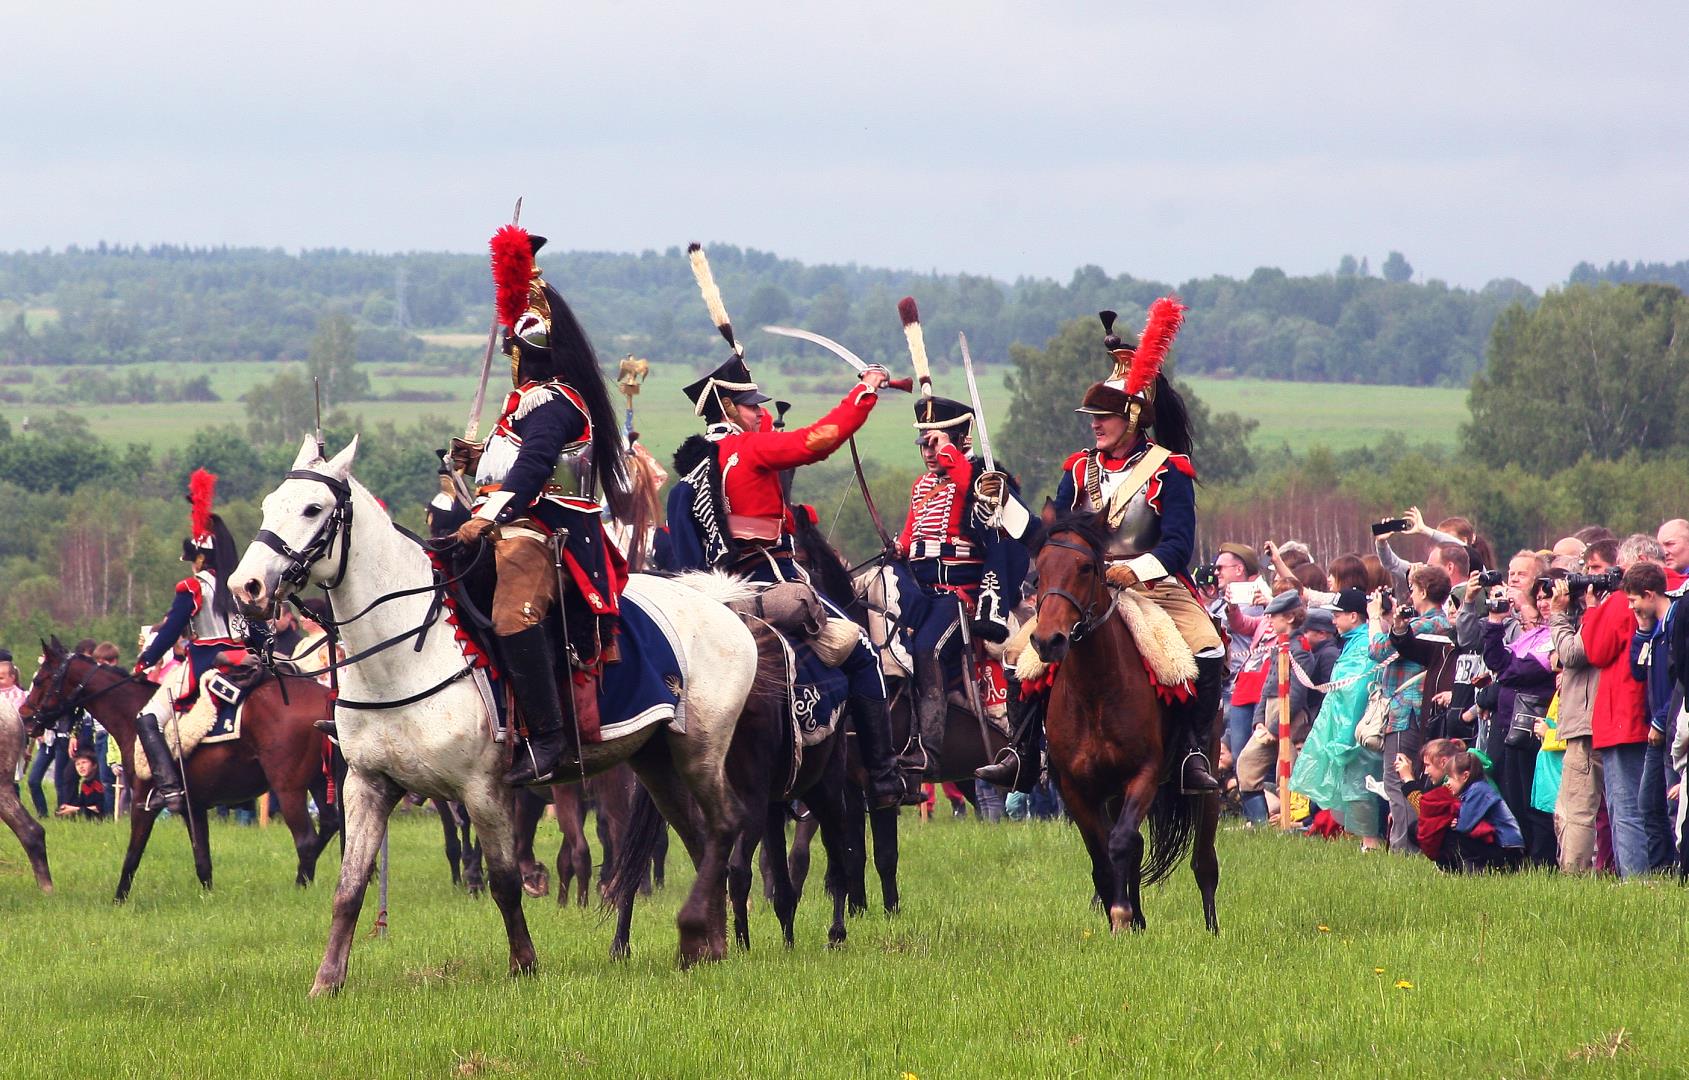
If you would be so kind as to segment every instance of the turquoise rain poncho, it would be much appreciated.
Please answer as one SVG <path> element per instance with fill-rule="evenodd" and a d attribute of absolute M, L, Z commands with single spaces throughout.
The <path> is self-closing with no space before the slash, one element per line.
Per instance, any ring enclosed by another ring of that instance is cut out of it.
<path fill-rule="evenodd" d="M 1372 671 L 1371 675 L 1328 693 L 1293 768 L 1289 787 L 1338 817 L 1347 831 L 1364 836 L 1378 836 L 1376 803 L 1364 785 L 1366 777 L 1380 775 L 1382 755 L 1358 744 L 1355 730 L 1366 708 L 1370 688 L 1379 676 L 1368 654 L 1368 631 L 1364 624 L 1341 638 L 1343 647 L 1329 677 L 1332 683 Z"/>

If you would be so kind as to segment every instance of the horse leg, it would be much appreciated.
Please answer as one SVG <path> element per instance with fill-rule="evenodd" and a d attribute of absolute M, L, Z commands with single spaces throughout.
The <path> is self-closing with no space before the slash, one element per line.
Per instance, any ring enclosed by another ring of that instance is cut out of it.
<path fill-rule="evenodd" d="M 315 844 L 312 862 L 313 880 L 315 864 L 341 827 L 339 811 L 337 805 L 329 803 L 329 782 L 326 776 L 319 776 L 312 781 L 308 789 L 318 808 L 318 822 L 315 834 Z"/>
<path fill-rule="evenodd" d="M 789 859 L 789 876 L 797 896 L 800 900 L 810 867 L 812 841 L 820 826 L 812 811 L 807 818 L 796 822 Z"/>
<path fill-rule="evenodd" d="M 747 828 L 735 842 L 727 873 L 729 894 L 733 915 L 735 942 L 746 951 L 751 951 L 748 917 L 748 903 L 753 881 L 752 867 L 760 839 L 752 829 Z"/>
<path fill-rule="evenodd" d="M 310 992 L 312 997 L 335 993 L 344 985 L 357 921 L 389 817 L 405 792 L 385 776 L 353 769 L 348 773 L 342 799 L 345 843 L 340 873 L 332 905 L 331 925 L 324 956 Z"/>
<path fill-rule="evenodd" d="M 136 788 L 131 800 L 131 833 L 114 898 L 115 903 L 124 903 L 130 891 L 134 876 L 143 856 L 151 833 L 160 809 L 148 806 L 151 785 L 148 781 L 145 789 Z"/>
<path fill-rule="evenodd" d="M 1217 936 L 1219 932 L 1216 903 L 1216 895 L 1220 873 L 1216 847 L 1216 837 L 1220 813 L 1219 798 L 1216 794 L 1204 797 L 1197 828 L 1192 857 L 1192 869 L 1201 894 L 1206 928 Z"/>
<path fill-rule="evenodd" d="M 665 887 L 666 867 L 666 858 L 669 847 L 668 835 L 666 827 L 659 835 L 654 849 L 651 870 L 652 887 L 659 891 Z"/>
<path fill-rule="evenodd" d="M 899 856 L 898 821 L 898 807 L 887 807 L 871 811 L 868 816 L 873 838 L 873 858 L 882 889 L 882 897 L 885 910 L 888 915 L 898 914 L 900 907 L 900 898 L 897 879 Z"/>
<path fill-rule="evenodd" d="M 1080 785 L 1066 773 L 1058 774 L 1058 783 L 1064 803 L 1070 816 L 1079 830 L 1092 863 L 1092 878 L 1096 900 L 1108 911 L 1116 905 L 1117 878 L 1109 851 L 1109 825 L 1100 808 L 1100 800 L 1093 804 L 1091 792 Z"/>
<path fill-rule="evenodd" d="M 719 845 L 708 824 L 693 815 L 697 805 L 688 795 L 686 786 L 672 764 L 666 757 L 645 759 L 636 766 L 640 780 L 665 819 L 680 836 L 697 870 L 693 886 L 677 915 L 676 921 L 680 936 L 679 961 L 683 968 L 720 955 L 715 950 L 712 897 L 720 897 L 724 892 L 726 857 L 717 851 Z"/>
<path fill-rule="evenodd" d="M 581 789 L 577 786 L 559 785 L 552 788 L 555 812 L 563 838 L 557 858 L 558 891 L 557 898 L 559 906 L 567 905 L 571 881 L 576 889 L 576 905 L 584 908 L 588 903 L 589 880 L 591 876 L 591 854 L 585 834 Z"/>
<path fill-rule="evenodd" d="M 765 883 L 778 920 L 781 926 L 784 943 L 788 949 L 794 945 L 795 912 L 798 904 L 798 892 L 789 876 L 785 844 L 786 809 L 784 803 L 770 803 L 766 808 L 764 818 Z"/>
<path fill-rule="evenodd" d="M 480 898 L 486 884 L 481 843 L 473 828 L 466 809 L 461 803 L 452 802 L 453 819 L 460 835 L 460 842 L 463 855 L 463 880 L 471 898 Z"/>
<path fill-rule="evenodd" d="M 432 801 L 443 829 L 445 856 L 447 860 L 453 885 L 460 885 L 461 879 L 462 846 L 459 839 L 457 819 L 451 803 L 447 800 L 435 797 Z"/>
<path fill-rule="evenodd" d="M 1140 897 L 1144 843 L 1141 826 L 1155 796 L 1159 761 L 1143 766 L 1126 784 L 1121 809 L 1109 835 L 1108 846 L 1116 881 L 1115 901 L 1108 909 L 1112 932 L 1117 934 L 1128 929 L 1136 931 L 1146 928 Z"/>
<path fill-rule="evenodd" d="M 298 861 L 295 886 L 307 886 L 313 882 L 319 847 L 318 837 L 312 825 L 306 803 L 306 794 L 303 790 L 277 791 L 277 796 L 282 816 L 294 840 Z"/>
<path fill-rule="evenodd" d="M 53 887 L 47 857 L 44 828 L 25 808 L 9 783 L 0 778 L 0 817 L 17 836 L 27 855 L 38 885 L 44 893 L 52 893 Z"/>
<path fill-rule="evenodd" d="M 509 946 L 509 972 L 512 976 L 533 973 L 536 968 L 536 959 L 522 904 L 524 888 L 517 852 L 517 840 L 513 831 L 513 808 L 508 790 L 489 781 L 464 790 L 463 806 L 478 836 L 486 862 L 489 888 L 504 920 Z"/>
<path fill-rule="evenodd" d="M 536 898 L 545 896 L 550 892 L 548 871 L 535 856 L 535 842 L 539 823 L 542 818 L 546 802 L 536 791 L 522 790 L 515 793 L 513 805 L 513 831 L 515 856 L 522 889 L 525 894 Z"/>
<path fill-rule="evenodd" d="M 866 800 L 861 787 L 853 783 L 846 777 L 843 784 L 843 822 L 845 829 L 845 840 L 850 857 L 847 869 L 847 913 L 854 916 L 864 914 L 868 908 L 866 892 L 867 832 Z"/>
<path fill-rule="evenodd" d="M 209 843 L 208 826 L 208 807 L 201 803 L 193 803 L 190 808 L 186 820 L 189 826 L 190 842 L 194 860 L 196 875 L 203 889 L 212 889 L 212 867 Z"/>

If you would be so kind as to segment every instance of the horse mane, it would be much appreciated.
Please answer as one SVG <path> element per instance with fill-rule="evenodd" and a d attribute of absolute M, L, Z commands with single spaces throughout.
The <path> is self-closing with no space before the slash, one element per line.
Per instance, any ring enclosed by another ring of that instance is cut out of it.
<path fill-rule="evenodd" d="M 1095 511 L 1081 510 L 1068 512 L 1058 516 L 1040 532 L 1029 548 L 1030 555 L 1034 560 L 1051 537 L 1057 533 L 1071 533 L 1076 535 L 1099 556 L 1106 550 L 1112 535 L 1105 516 Z"/>

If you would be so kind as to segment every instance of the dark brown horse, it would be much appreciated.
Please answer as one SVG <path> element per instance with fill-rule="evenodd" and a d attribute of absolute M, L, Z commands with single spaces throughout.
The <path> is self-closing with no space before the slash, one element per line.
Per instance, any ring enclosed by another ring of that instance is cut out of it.
<path fill-rule="evenodd" d="M 281 680 L 268 678 L 247 696 L 239 740 L 199 746 L 183 764 L 189 810 L 186 816 L 198 879 L 206 889 L 212 886 L 212 869 L 206 822 L 210 807 L 240 803 L 275 792 L 298 854 L 296 885 L 311 883 L 318 858 L 341 824 L 338 810 L 328 799 L 329 780 L 324 771 L 324 736 L 313 727 L 313 721 L 331 716 L 328 690 L 311 679 L 288 677 L 284 697 Z M 67 651 L 56 637 L 44 644 L 44 657 L 22 710 L 26 721 L 48 723 L 78 707 L 93 716 L 118 743 L 125 775 L 134 778 L 135 719 L 156 691 L 157 685 L 119 669 Z M 136 778 L 132 787 L 131 836 L 114 899 L 125 901 L 160 808 L 149 807 L 152 781 Z M 307 794 L 315 798 L 321 817 L 321 829 L 314 828 L 308 812 Z"/>
<path fill-rule="evenodd" d="M 1104 578 L 1103 554 L 1110 535 L 1101 518 L 1087 514 L 1065 517 L 1052 523 L 1035 557 L 1038 576 L 1037 627 L 1030 641 L 1045 663 L 1058 664 L 1049 693 L 1045 724 L 1050 761 L 1068 810 L 1080 830 L 1092 862 L 1093 884 L 1115 931 L 1145 928 L 1139 887 L 1164 879 L 1195 842 L 1191 863 L 1201 895 L 1207 929 L 1218 934 L 1215 893 L 1220 876 L 1215 841 L 1219 812 L 1219 796 L 1182 796 L 1165 760 L 1166 717 L 1126 623 L 1114 613 L 1114 598 Z M 1147 819 L 1151 831 L 1147 864 L 1141 827 Z"/>
<path fill-rule="evenodd" d="M 52 892 L 53 886 L 48 865 L 44 828 L 25 808 L 8 778 L 13 776 L 26 744 L 26 729 L 14 706 L 8 701 L 0 700 L 0 817 L 16 834 L 28 857 L 37 883 L 43 892 Z"/>

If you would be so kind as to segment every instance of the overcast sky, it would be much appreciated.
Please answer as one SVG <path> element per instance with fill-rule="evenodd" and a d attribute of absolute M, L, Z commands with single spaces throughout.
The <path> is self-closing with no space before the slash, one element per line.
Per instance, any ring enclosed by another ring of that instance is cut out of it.
<path fill-rule="evenodd" d="M 1404 251 L 1419 275 L 1472 286 L 1509 275 L 1539 287 L 1561 280 L 1579 259 L 1689 259 L 1689 8 L 1681 3 L 1358 4 L 886 3 L 725 3 L 678 12 L 676 3 L 164 3 L 14 5 L 0 27 L 0 250 L 107 241 L 477 251 L 523 193 L 524 222 L 566 247 L 622 251 L 726 241 L 812 261 L 1066 278 L 1081 263 L 1172 281 L 1275 264 L 1295 274 L 1331 270 L 1341 255 Z"/>

